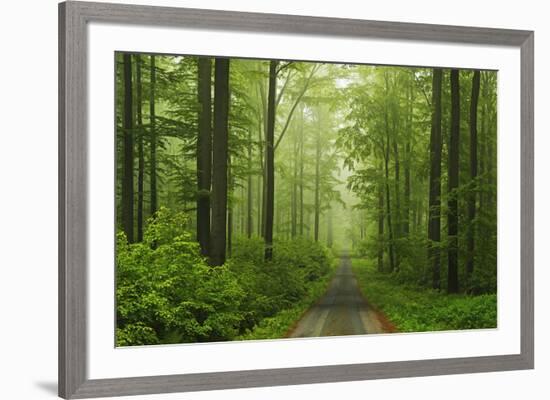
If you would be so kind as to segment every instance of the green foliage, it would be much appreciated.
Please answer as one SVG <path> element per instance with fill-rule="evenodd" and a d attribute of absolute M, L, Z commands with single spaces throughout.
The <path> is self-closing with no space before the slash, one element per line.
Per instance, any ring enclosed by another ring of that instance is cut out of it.
<path fill-rule="evenodd" d="M 252 339 L 272 339 L 284 337 L 290 331 L 292 327 L 300 318 L 323 294 L 326 290 L 332 274 L 330 273 L 320 279 L 309 283 L 307 287 L 307 292 L 303 299 L 296 303 L 290 308 L 284 309 L 272 316 L 262 319 L 252 330 L 248 330 L 242 335 L 236 338 L 245 340 Z M 332 267 L 336 267 L 337 263 L 334 263 Z M 335 269 L 331 267 L 331 272 Z"/>
<path fill-rule="evenodd" d="M 117 239 L 117 346 L 231 340 L 240 334 L 253 330 L 256 325 L 280 312 L 287 313 L 288 318 L 278 318 L 276 325 L 267 321 L 262 324 L 263 336 L 277 336 L 294 321 L 287 319 L 296 313 L 295 304 L 307 304 L 326 284 L 326 279 L 330 270 L 330 255 L 321 245 L 306 240 L 284 241 L 275 244 L 273 261 L 269 262 L 263 260 L 263 242 L 256 239 L 240 239 L 235 247 L 234 255 L 224 266 L 210 268 L 200 254 L 198 245 L 186 229 L 188 217 L 183 213 L 175 213 L 162 207 L 148 223 L 143 242 L 129 245 L 123 233 L 119 233 Z"/>
<path fill-rule="evenodd" d="M 230 269 L 238 277 L 239 283 L 246 294 L 241 306 L 244 317 L 242 329 L 251 329 L 264 318 L 272 316 L 283 310 L 288 310 L 303 299 L 308 297 L 308 292 L 313 285 L 327 276 L 330 271 L 330 257 L 328 252 L 321 244 L 302 239 L 291 241 L 279 241 L 274 244 L 274 259 L 269 262 L 264 261 L 264 243 L 259 239 L 240 239 L 236 243 L 232 258 L 227 263 Z"/>
<path fill-rule="evenodd" d="M 117 246 L 117 318 L 118 322 L 117 341 L 118 345 L 228 340 L 236 334 L 242 318 L 239 309 L 244 293 L 232 271 L 226 266 L 210 268 L 200 256 L 197 243 L 192 240 L 191 235 L 184 230 L 186 219 L 185 214 L 175 214 L 166 209 L 161 209 L 148 224 L 144 236 L 144 242 L 128 245 L 123 234 L 119 232 Z"/>
<path fill-rule="evenodd" d="M 377 272 L 375 266 L 367 260 L 359 259 L 353 259 L 353 269 L 361 289 L 371 303 L 380 309 L 397 328 L 401 332 L 413 332 L 497 328 L 497 301 L 496 294 L 488 294 L 475 296 L 460 294 L 452 295 L 410 284 L 397 284 L 391 275 Z"/>

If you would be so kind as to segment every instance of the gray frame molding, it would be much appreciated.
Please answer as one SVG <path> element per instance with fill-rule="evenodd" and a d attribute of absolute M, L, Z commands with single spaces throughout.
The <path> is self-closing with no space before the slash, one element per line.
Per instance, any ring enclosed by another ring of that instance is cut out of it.
<path fill-rule="evenodd" d="M 190 9 L 71 1 L 59 4 L 59 395 L 64 398 L 82 398 L 222 389 L 315 383 L 526 369 L 534 369 L 534 78 L 534 32 L 528 31 L 388 22 Z M 433 42 L 511 46 L 521 50 L 521 353 L 495 356 L 292 368 L 92 380 L 88 379 L 86 370 L 87 280 L 87 88 L 87 23 L 92 21 L 126 24 L 152 25 L 260 32 L 427 41 Z"/>

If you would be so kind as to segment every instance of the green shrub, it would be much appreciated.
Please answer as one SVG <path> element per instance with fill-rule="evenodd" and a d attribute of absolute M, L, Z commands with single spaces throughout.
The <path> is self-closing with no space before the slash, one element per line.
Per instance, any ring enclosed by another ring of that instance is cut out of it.
<path fill-rule="evenodd" d="M 124 233 L 119 233 L 117 237 L 116 275 L 117 281 L 116 297 L 117 301 L 117 346 L 231 340 L 237 336 L 254 330 L 262 323 L 263 337 L 283 334 L 294 321 L 289 319 L 293 316 L 298 317 L 303 310 L 295 307 L 300 304 L 302 308 L 311 303 L 311 296 L 325 287 L 328 274 L 331 270 L 331 258 L 328 252 L 322 245 L 303 239 L 275 242 L 273 261 L 264 262 L 264 245 L 261 239 L 234 239 L 232 257 L 221 267 L 210 267 L 200 254 L 199 247 L 188 230 L 188 216 L 162 208 L 148 221 L 143 242 L 128 244 Z"/>
<path fill-rule="evenodd" d="M 259 239 L 237 239 L 235 243 L 232 257 L 227 264 L 230 270 L 234 272 L 245 294 L 241 307 L 244 317 L 242 326 L 244 330 L 250 329 L 264 318 L 270 317 L 283 310 L 291 308 L 308 294 L 308 290 L 312 283 L 326 276 L 330 270 L 330 258 L 326 249 L 320 244 L 303 239 L 296 239 L 292 241 L 277 241 L 274 245 L 273 260 L 268 262 L 264 261 L 264 242 Z"/>
<path fill-rule="evenodd" d="M 235 276 L 226 266 L 212 268 L 207 265 L 200 255 L 198 247 L 185 230 L 186 218 L 183 214 L 174 214 L 162 208 L 149 223 L 142 243 L 128 244 L 124 235 L 119 232 L 117 244 L 117 319 L 118 323 L 117 344 L 122 345 L 227 340 L 237 334 L 242 318 L 239 309 L 244 293 Z"/>

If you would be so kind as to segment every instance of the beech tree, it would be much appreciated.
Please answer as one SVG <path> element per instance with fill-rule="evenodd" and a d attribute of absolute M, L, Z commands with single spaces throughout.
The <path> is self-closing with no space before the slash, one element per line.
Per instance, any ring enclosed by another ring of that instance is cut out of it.
<path fill-rule="evenodd" d="M 210 245 L 210 205 L 212 170 L 212 131 L 211 122 L 212 118 L 211 101 L 211 59 L 201 57 L 198 60 L 198 101 L 199 105 L 198 122 L 197 151 L 197 182 L 198 186 L 197 203 L 197 238 L 201 248 L 201 252 L 204 256 L 208 256 Z"/>
<path fill-rule="evenodd" d="M 128 242 L 132 243 L 134 240 L 134 148 L 133 131 L 134 127 L 133 120 L 133 97 L 132 74 L 132 58 L 131 54 L 124 53 L 123 57 L 124 69 L 124 122 L 123 126 L 124 134 L 124 168 L 122 184 L 122 212 L 123 226 Z"/>
<path fill-rule="evenodd" d="M 221 58 L 215 58 L 214 109 L 213 147 L 212 186 L 212 219 L 210 243 L 210 264 L 214 266 L 222 265 L 225 261 L 226 257 L 227 219 L 228 162 L 228 124 L 229 102 L 229 73 L 230 63 L 229 59 Z"/>

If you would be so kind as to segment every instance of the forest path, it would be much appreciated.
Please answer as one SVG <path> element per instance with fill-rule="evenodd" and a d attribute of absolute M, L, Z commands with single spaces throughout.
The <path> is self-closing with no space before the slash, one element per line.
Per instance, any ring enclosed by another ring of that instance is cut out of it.
<path fill-rule="evenodd" d="M 351 267 L 351 261 L 348 255 L 343 255 L 340 260 L 340 264 L 333 277 L 325 294 L 304 314 L 295 327 L 287 336 L 292 338 L 303 337 L 337 336 L 373 333 L 383 333 L 384 331 L 375 311 L 368 305 L 359 288 Z"/>

